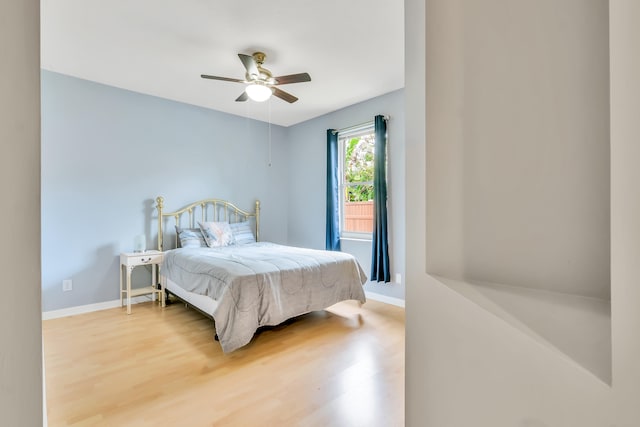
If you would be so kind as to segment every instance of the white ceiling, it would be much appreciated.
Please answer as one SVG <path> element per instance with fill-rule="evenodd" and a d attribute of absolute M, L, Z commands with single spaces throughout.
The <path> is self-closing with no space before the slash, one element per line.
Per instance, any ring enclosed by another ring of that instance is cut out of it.
<path fill-rule="evenodd" d="M 403 0 L 271 0 L 267 1 L 249 0 L 238 1 L 226 0 L 42 0 L 41 5 L 41 64 L 44 69 L 134 91 L 287 126 L 295 124 L 370 98 L 404 87 L 404 31 Z M 264 67 L 272 71 L 274 76 L 305 72 L 311 74 L 312 82 L 286 85 L 279 87 L 301 99 L 291 105 L 275 97 L 263 103 L 233 101 L 243 92 L 243 84 L 201 79 L 200 73 L 244 79 L 244 69 L 236 53 L 250 54 L 262 50 L 267 56 Z"/>

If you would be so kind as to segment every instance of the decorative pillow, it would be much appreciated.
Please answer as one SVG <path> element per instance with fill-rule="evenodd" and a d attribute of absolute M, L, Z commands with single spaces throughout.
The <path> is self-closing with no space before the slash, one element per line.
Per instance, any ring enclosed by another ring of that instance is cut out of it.
<path fill-rule="evenodd" d="M 186 248 L 197 247 L 208 247 L 200 228 L 181 228 L 178 226 L 176 226 L 176 233 L 178 237 L 178 247 Z"/>
<path fill-rule="evenodd" d="M 235 244 L 241 245 L 242 244 L 255 243 L 256 241 L 252 228 L 249 222 L 247 221 L 245 222 L 230 223 L 230 226 L 235 240 Z"/>
<path fill-rule="evenodd" d="M 234 237 L 228 222 L 199 222 L 199 225 L 206 242 L 209 247 L 221 247 L 230 245 L 234 243 Z"/>

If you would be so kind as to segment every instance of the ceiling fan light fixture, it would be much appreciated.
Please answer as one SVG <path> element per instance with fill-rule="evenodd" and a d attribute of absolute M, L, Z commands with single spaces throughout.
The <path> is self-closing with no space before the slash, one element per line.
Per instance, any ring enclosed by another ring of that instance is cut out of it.
<path fill-rule="evenodd" d="M 268 87 L 262 84 L 253 83 L 247 86 L 245 90 L 249 98 L 257 102 L 263 102 L 270 98 L 272 94 L 272 90 Z"/>
<path fill-rule="evenodd" d="M 252 56 L 241 53 L 237 53 L 246 71 L 244 79 L 231 78 L 219 76 L 201 74 L 201 78 L 246 84 L 245 89 L 235 102 L 244 102 L 250 99 L 257 102 L 263 102 L 269 99 L 272 95 L 286 102 L 291 103 L 298 101 L 298 98 L 282 90 L 277 86 L 282 85 L 312 81 L 308 73 L 300 73 L 273 77 L 271 72 L 262 66 L 266 57 L 264 53 L 260 52 L 255 52 Z"/>

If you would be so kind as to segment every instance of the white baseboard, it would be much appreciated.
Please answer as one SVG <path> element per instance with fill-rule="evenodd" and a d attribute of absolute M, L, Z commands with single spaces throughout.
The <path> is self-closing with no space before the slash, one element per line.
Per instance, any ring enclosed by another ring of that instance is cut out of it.
<path fill-rule="evenodd" d="M 120 307 L 120 300 L 115 300 L 92 304 L 91 304 L 44 312 L 42 314 L 42 320 L 47 320 L 92 312 L 108 309 Z M 131 301 L 134 304 L 151 301 L 151 296 L 141 296 L 133 297 Z"/>
<path fill-rule="evenodd" d="M 405 300 L 376 293 L 366 291 L 365 294 L 367 298 L 373 300 L 386 303 L 405 308 Z"/>
<path fill-rule="evenodd" d="M 42 320 L 47 320 L 81 314 L 120 307 L 120 300 L 113 300 L 100 303 L 91 304 L 44 312 L 42 314 Z M 387 296 L 381 294 L 370 292 L 365 292 L 366 298 L 373 300 L 390 304 L 405 308 L 405 301 L 401 299 Z M 140 296 L 132 298 L 132 304 L 151 301 L 150 296 Z"/>

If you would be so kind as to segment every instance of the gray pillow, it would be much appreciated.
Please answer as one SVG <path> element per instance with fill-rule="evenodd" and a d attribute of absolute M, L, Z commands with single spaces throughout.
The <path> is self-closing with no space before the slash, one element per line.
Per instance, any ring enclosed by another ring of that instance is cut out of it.
<path fill-rule="evenodd" d="M 206 242 L 200 228 L 182 228 L 176 225 L 176 233 L 178 237 L 177 243 L 179 248 L 207 247 Z"/>
<path fill-rule="evenodd" d="M 241 245 L 239 244 L 255 243 L 256 241 L 252 228 L 249 222 L 245 222 L 231 223 L 230 225 L 236 244 Z"/>

